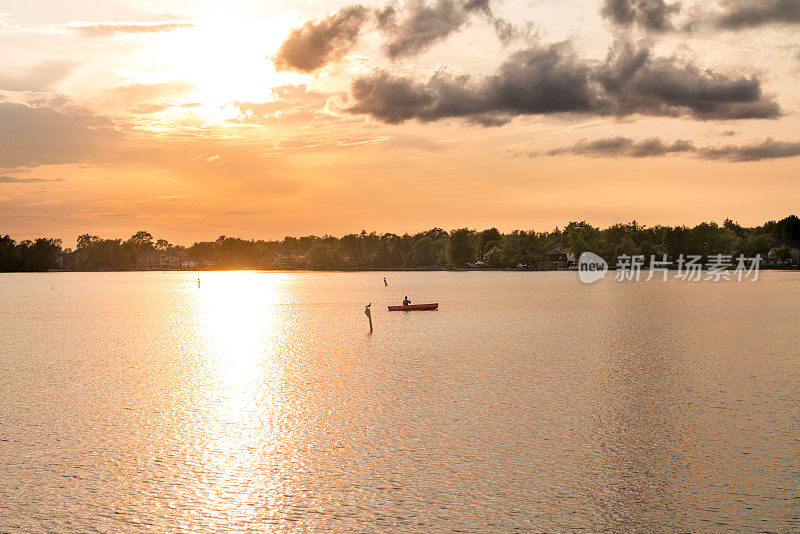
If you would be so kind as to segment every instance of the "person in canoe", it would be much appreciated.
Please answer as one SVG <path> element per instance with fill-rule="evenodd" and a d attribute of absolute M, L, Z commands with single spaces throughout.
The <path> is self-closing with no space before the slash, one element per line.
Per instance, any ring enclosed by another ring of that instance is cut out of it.
<path fill-rule="evenodd" d="M 406 295 L 403 301 L 403 306 L 409 306 L 411 303 L 411 301 Z"/>

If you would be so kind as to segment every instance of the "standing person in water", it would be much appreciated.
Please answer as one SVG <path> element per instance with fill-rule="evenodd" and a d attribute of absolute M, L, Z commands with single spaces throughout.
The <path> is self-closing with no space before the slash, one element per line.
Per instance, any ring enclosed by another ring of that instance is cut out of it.
<path fill-rule="evenodd" d="M 403 306 L 408 306 L 412 303 L 411 302 L 406 295 L 403 301 Z"/>

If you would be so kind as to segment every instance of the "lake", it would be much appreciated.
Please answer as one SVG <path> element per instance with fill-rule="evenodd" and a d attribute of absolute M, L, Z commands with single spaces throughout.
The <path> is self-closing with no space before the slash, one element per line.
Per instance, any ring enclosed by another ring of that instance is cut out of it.
<path fill-rule="evenodd" d="M 388 273 L 230 272 L 37 273 L 0 275 L 0 532 L 678 532 L 800 532 L 800 272 L 762 272 L 758 282 L 580 282 L 576 272 L 392 272 Z M 387 312 L 387 304 L 400 304 L 406 294 L 416 303 L 439 302 L 438 312 Z M 363 306 L 372 302 L 374 333 L 370 334 Z"/>

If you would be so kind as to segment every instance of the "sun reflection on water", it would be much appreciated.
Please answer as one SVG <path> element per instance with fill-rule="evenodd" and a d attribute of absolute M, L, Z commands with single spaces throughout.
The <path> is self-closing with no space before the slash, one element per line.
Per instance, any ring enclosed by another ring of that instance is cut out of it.
<path fill-rule="evenodd" d="M 282 454 L 291 432 L 291 425 L 286 424 L 288 410 L 283 400 L 284 367 L 284 337 L 293 324 L 286 320 L 282 305 L 288 282 L 287 276 L 279 273 L 222 272 L 203 274 L 197 302 L 196 322 L 203 349 L 202 371 L 205 388 L 194 396 L 196 408 L 202 413 L 194 430 L 202 445 L 197 452 L 200 463 L 196 468 L 201 475 L 196 482 L 196 498 L 204 507 L 203 515 L 221 525 L 253 521 L 273 515 L 281 489 L 286 458 Z"/>

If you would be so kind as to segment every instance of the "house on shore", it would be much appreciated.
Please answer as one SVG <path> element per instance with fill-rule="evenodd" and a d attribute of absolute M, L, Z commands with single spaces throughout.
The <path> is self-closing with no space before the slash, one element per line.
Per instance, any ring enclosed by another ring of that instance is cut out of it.
<path fill-rule="evenodd" d="M 266 256 L 259 262 L 262 267 L 269 269 L 291 269 L 304 268 L 308 266 L 308 257 L 304 254 L 282 254 L 278 252 L 274 252 Z"/>
<path fill-rule="evenodd" d="M 571 249 L 567 248 L 563 248 L 554 250 L 547 254 L 547 262 L 546 269 L 565 269 L 570 267 L 575 264 L 575 256 Z"/>
<path fill-rule="evenodd" d="M 60 253 L 58 263 L 59 263 L 58 270 L 63 271 L 72 271 L 74 266 L 75 256 L 75 252 L 70 250 L 71 249 L 67 249 Z"/>
<path fill-rule="evenodd" d="M 136 268 L 146 270 L 175 270 L 196 268 L 197 262 L 189 259 L 185 252 L 181 251 L 150 251 L 148 252 L 140 253 L 136 255 Z M 187 267 L 193 263 L 194 267 Z"/>

